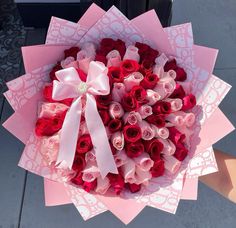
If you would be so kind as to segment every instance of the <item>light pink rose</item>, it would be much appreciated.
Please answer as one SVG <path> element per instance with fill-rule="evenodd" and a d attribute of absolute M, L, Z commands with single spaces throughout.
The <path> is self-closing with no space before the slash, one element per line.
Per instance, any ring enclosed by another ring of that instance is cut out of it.
<path fill-rule="evenodd" d="M 156 91 L 161 97 L 161 99 L 167 98 L 170 94 L 172 94 L 176 86 L 176 83 L 174 79 L 168 76 L 161 78 L 160 81 L 159 81 L 154 89 L 154 91 Z"/>
<path fill-rule="evenodd" d="M 156 133 L 155 129 L 152 128 L 152 127 L 147 121 L 143 120 L 142 121 L 138 123 L 141 129 L 142 137 L 142 139 L 146 140 L 150 140 L 155 137 Z"/>
<path fill-rule="evenodd" d="M 125 86 L 123 83 L 114 83 L 112 91 L 112 99 L 117 102 L 120 102 L 122 98 L 126 93 Z"/>
<path fill-rule="evenodd" d="M 163 77 L 171 77 L 173 79 L 177 78 L 176 77 L 176 72 L 173 70 L 169 70 L 169 71 L 164 73 L 165 76 Z"/>
<path fill-rule="evenodd" d="M 148 153 L 142 153 L 141 155 L 135 158 L 134 159 L 135 162 L 137 167 L 138 167 L 142 170 L 145 171 L 149 171 L 153 165 L 154 163 L 154 162 L 150 157 Z"/>
<path fill-rule="evenodd" d="M 179 169 L 181 165 L 181 162 L 178 160 L 173 156 L 164 155 L 163 158 L 165 162 L 165 169 L 169 171 L 171 174 L 175 174 Z"/>
<path fill-rule="evenodd" d="M 85 154 L 85 160 L 87 164 L 89 162 L 91 164 L 96 164 L 96 160 L 95 151 L 93 150 L 89 151 Z"/>
<path fill-rule="evenodd" d="M 143 170 L 138 167 L 136 167 L 135 174 L 135 182 L 133 183 L 140 185 L 138 184 L 142 184 L 147 185 L 149 180 L 153 177 L 152 176 L 151 173 Z"/>
<path fill-rule="evenodd" d="M 139 72 L 135 72 L 129 75 L 124 79 L 124 83 L 126 91 L 128 92 L 135 86 L 139 85 L 142 80 L 143 80 L 144 76 Z"/>
<path fill-rule="evenodd" d="M 176 150 L 176 148 L 172 141 L 168 139 L 166 139 L 158 138 L 158 140 L 162 143 L 164 147 L 163 148 L 162 153 L 169 156 L 174 154 Z"/>
<path fill-rule="evenodd" d="M 89 133 L 86 122 L 84 121 L 83 121 L 80 123 L 79 134 L 80 135 L 88 134 Z"/>
<path fill-rule="evenodd" d="M 81 49 L 86 51 L 90 57 L 91 56 L 94 60 L 95 58 L 96 52 L 96 48 L 94 44 L 91 42 L 86 42 L 82 44 Z"/>
<path fill-rule="evenodd" d="M 125 124 L 128 123 L 132 125 L 134 125 L 142 121 L 142 117 L 141 116 L 138 112 L 132 111 L 128 113 L 126 113 L 124 114 L 123 119 L 123 120 Z"/>
<path fill-rule="evenodd" d="M 158 75 L 159 79 L 164 77 L 164 70 L 163 66 L 160 66 L 156 64 L 153 68 L 153 73 L 157 75 Z"/>
<path fill-rule="evenodd" d="M 127 157 L 126 162 L 125 164 L 121 166 L 121 170 L 124 178 L 125 183 L 135 183 L 136 179 L 135 178 L 135 162 L 131 159 Z"/>
<path fill-rule="evenodd" d="M 98 176 L 97 179 L 97 185 L 95 191 L 96 192 L 100 194 L 105 194 L 109 188 L 110 187 L 110 183 L 108 178 L 107 177 L 103 178 L 100 176 Z"/>
<path fill-rule="evenodd" d="M 179 113 L 174 112 L 176 113 L 172 113 L 167 116 L 166 115 L 166 120 L 170 122 L 176 126 L 182 126 L 184 124 L 184 120 L 183 116 L 179 115 L 177 114 Z"/>
<path fill-rule="evenodd" d="M 152 128 L 155 132 L 155 137 L 159 138 L 166 139 L 169 137 L 169 132 L 168 128 L 165 127 L 159 128 L 157 126 L 153 125 L 151 125 Z"/>
<path fill-rule="evenodd" d="M 117 152 L 114 156 L 114 158 L 117 168 L 122 166 L 126 163 L 128 158 L 125 151 L 123 150 L 119 151 L 117 151 Z"/>
<path fill-rule="evenodd" d="M 168 102 L 171 104 L 171 110 L 174 112 L 181 110 L 181 109 L 183 105 L 183 103 L 181 99 L 177 98 L 174 99 L 168 98 L 164 100 Z"/>
<path fill-rule="evenodd" d="M 112 67 L 110 66 L 119 67 L 121 62 L 121 58 L 120 54 L 117 50 L 113 50 L 109 52 L 106 57 L 107 59 L 107 67 Z"/>
<path fill-rule="evenodd" d="M 195 120 L 196 118 L 194 113 L 186 113 L 185 117 L 184 118 L 184 122 L 187 127 L 191 127 L 195 122 Z"/>
<path fill-rule="evenodd" d="M 109 112 L 110 116 L 114 119 L 116 118 L 120 118 L 124 115 L 124 111 L 120 103 L 118 102 L 112 102 L 109 107 Z"/>
<path fill-rule="evenodd" d="M 79 68 L 87 74 L 88 72 L 90 62 L 94 60 L 94 56 L 92 56 L 92 54 L 85 50 L 80 50 L 77 54 L 77 59 L 79 66 Z"/>
<path fill-rule="evenodd" d="M 114 148 L 120 151 L 124 148 L 124 136 L 122 132 L 115 132 L 115 133 L 111 135 L 111 139 L 110 139 Z"/>
<path fill-rule="evenodd" d="M 64 104 L 60 103 L 51 103 L 43 102 L 40 107 L 39 112 L 39 118 L 43 117 L 47 118 L 50 117 L 48 118 L 55 116 L 55 115 L 65 111 L 68 109 L 68 106 Z"/>
<path fill-rule="evenodd" d="M 61 67 L 63 68 L 67 68 L 71 67 L 78 68 L 79 67 L 77 61 L 75 61 L 74 57 L 70 56 L 68 57 L 64 60 L 61 61 Z"/>
<path fill-rule="evenodd" d="M 84 170 L 81 172 L 83 173 L 82 176 L 83 181 L 90 182 L 94 181 L 99 175 L 100 177 L 100 173 L 98 168 L 96 164 L 93 162 L 89 160 L 88 160 L 86 164 L 86 166 Z"/>
<path fill-rule="evenodd" d="M 134 60 L 138 62 L 139 62 L 140 58 L 140 55 L 138 53 L 138 48 L 132 45 L 131 45 L 127 47 L 126 50 L 123 60 L 129 59 L 130 60 Z"/>
<path fill-rule="evenodd" d="M 145 105 L 147 104 L 143 105 L 139 108 L 139 110 L 138 111 L 141 116 L 142 119 L 144 119 L 149 116 L 152 115 L 152 107 L 149 105 Z"/>
<path fill-rule="evenodd" d="M 155 91 L 153 90 L 150 89 L 146 90 L 147 94 L 146 98 L 148 101 L 148 103 L 147 104 L 152 106 L 153 105 L 158 101 L 161 99 L 161 95 L 157 92 L 159 91 Z"/>

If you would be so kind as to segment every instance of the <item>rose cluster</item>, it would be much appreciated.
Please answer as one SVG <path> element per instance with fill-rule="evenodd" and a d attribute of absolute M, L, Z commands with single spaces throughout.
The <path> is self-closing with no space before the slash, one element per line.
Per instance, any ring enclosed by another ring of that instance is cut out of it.
<path fill-rule="evenodd" d="M 42 138 L 42 153 L 46 161 L 51 165 L 55 165 L 59 148 L 60 131 L 66 114 L 74 99 L 67 99 L 59 101 L 53 100 L 52 96 L 53 86 L 52 81 L 57 79 L 55 72 L 65 68 L 74 67 L 82 81 L 86 81 L 89 63 L 93 61 L 99 61 L 107 66 L 110 85 L 110 93 L 104 96 L 100 95 L 96 97 L 98 111 L 106 129 L 110 145 L 119 174 L 108 174 L 105 178 L 101 177 L 96 161 L 96 157 L 93 146 L 83 115 L 81 120 L 75 156 L 72 169 L 68 173 L 68 180 L 75 185 L 81 186 L 87 191 L 93 190 L 100 194 L 105 194 L 109 189 L 119 195 L 125 188 L 134 193 L 140 190 L 142 186 L 148 185 L 150 180 L 166 174 L 178 172 L 182 162 L 188 154 L 190 143 L 190 137 L 193 132 L 191 128 L 195 120 L 195 115 L 190 111 L 196 104 L 195 96 L 191 92 L 191 85 L 186 81 L 187 75 L 184 69 L 178 66 L 175 59 L 169 59 L 146 44 L 138 42 L 134 45 L 126 46 L 122 40 L 114 40 L 110 38 L 104 38 L 97 49 L 93 43 L 86 43 L 78 47 L 73 47 L 65 51 L 65 58 L 54 66 L 50 74 L 51 83 L 46 84 L 43 91 L 44 100 L 39 111 L 39 117 L 36 123 L 35 131 L 36 135 Z M 164 56 L 165 61 L 159 61 Z"/>

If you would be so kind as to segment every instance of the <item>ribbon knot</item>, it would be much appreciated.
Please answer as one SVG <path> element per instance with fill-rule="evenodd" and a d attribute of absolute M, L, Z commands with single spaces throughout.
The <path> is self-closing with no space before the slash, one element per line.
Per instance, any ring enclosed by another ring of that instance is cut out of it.
<path fill-rule="evenodd" d="M 103 63 L 92 61 L 90 61 L 86 82 L 82 82 L 76 69 L 72 67 L 57 71 L 56 76 L 59 81 L 55 80 L 53 82 L 53 89 L 52 98 L 55 100 L 63 100 L 69 98 L 74 98 L 73 102 L 65 117 L 61 131 L 59 151 L 56 164 L 60 167 L 67 167 L 71 169 L 73 164 L 75 154 L 79 131 L 82 112 L 82 96 L 86 96 L 86 101 L 84 111 L 84 115 L 86 123 L 93 145 L 98 167 L 103 178 L 109 173 L 118 173 L 117 168 L 112 153 L 105 128 L 97 109 L 96 101 L 93 95 L 106 95 L 110 93 L 109 79 L 107 75 L 108 70 Z"/>

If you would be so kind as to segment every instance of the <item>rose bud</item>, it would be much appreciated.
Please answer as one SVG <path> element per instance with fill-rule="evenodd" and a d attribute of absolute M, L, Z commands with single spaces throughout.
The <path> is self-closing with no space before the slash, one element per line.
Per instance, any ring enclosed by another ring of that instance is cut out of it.
<path fill-rule="evenodd" d="M 114 133 L 120 130 L 121 130 L 122 126 L 122 121 L 119 119 L 112 119 L 108 124 L 108 128 L 111 133 Z"/>
<path fill-rule="evenodd" d="M 84 182 L 83 184 L 83 188 L 86 192 L 90 192 L 96 188 L 97 184 L 97 180 L 95 179 L 94 181 L 90 182 Z"/>
<path fill-rule="evenodd" d="M 128 183 L 128 186 L 131 192 L 134 193 L 135 193 L 141 190 L 141 184 L 138 185 L 133 183 L 133 184 Z"/>
<path fill-rule="evenodd" d="M 191 109 L 195 106 L 196 106 L 196 99 L 194 95 L 192 94 L 190 94 L 186 96 L 183 98 L 183 103 L 182 110 L 185 111 Z"/>
<path fill-rule="evenodd" d="M 93 147 L 90 135 L 88 134 L 80 136 L 77 142 L 77 145 L 76 149 L 77 153 L 82 154 L 87 152 L 91 150 L 92 150 Z"/>
<path fill-rule="evenodd" d="M 143 88 L 148 89 L 154 89 L 156 85 L 159 80 L 158 76 L 155 74 L 147 74 L 141 82 L 142 83 L 140 83 L 142 87 L 143 85 Z"/>
<path fill-rule="evenodd" d="M 180 99 L 184 98 L 186 94 L 185 93 L 184 89 L 183 88 L 180 84 L 176 84 L 175 90 L 173 92 L 170 96 L 169 98 L 180 98 Z"/>
<path fill-rule="evenodd" d="M 170 127 L 169 130 L 169 139 L 176 145 L 180 144 L 178 143 L 183 143 L 186 137 L 185 134 L 183 134 L 174 127 Z"/>
<path fill-rule="evenodd" d="M 138 141 L 138 142 L 126 144 L 125 146 L 125 150 L 128 157 L 132 158 L 140 156 L 144 151 L 144 146 L 141 141 Z"/>
<path fill-rule="evenodd" d="M 184 147 L 184 145 L 180 143 L 178 145 L 177 143 L 175 154 L 174 152 L 174 157 L 180 161 L 183 161 L 186 157 L 188 155 L 188 151 L 186 147 Z"/>
<path fill-rule="evenodd" d="M 120 67 L 122 72 L 124 76 L 124 77 L 134 72 L 137 72 L 138 71 L 140 66 L 139 65 L 137 61 L 133 60 L 125 60 L 122 62 L 121 63 Z"/>
<path fill-rule="evenodd" d="M 125 94 L 123 98 L 122 99 L 121 103 L 123 108 L 124 108 L 124 110 L 128 112 L 132 111 L 136 111 L 138 109 L 139 105 L 137 100 L 130 94 Z"/>
<path fill-rule="evenodd" d="M 145 100 L 147 93 L 145 89 L 141 86 L 135 86 L 131 89 L 130 94 L 139 102 L 143 102 Z"/>
<path fill-rule="evenodd" d="M 169 102 L 163 101 L 158 101 L 152 108 L 153 113 L 159 115 L 157 114 L 162 114 L 166 115 L 171 113 L 171 104 Z"/>
<path fill-rule="evenodd" d="M 159 177 L 163 175 L 165 170 L 164 161 L 160 159 L 160 160 L 155 161 L 153 166 L 150 171 L 152 175 L 152 177 Z"/>
<path fill-rule="evenodd" d="M 175 69 L 176 75 L 176 76 L 175 80 L 178 81 L 185 81 L 187 79 L 187 75 L 184 69 L 180 67 L 178 67 Z"/>
<path fill-rule="evenodd" d="M 148 116 L 145 120 L 151 124 L 154 124 L 156 127 L 161 128 L 165 126 L 165 120 L 164 115 L 160 114 L 161 115 L 157 115 L 151 114 L 153 115 Z"/>
<path fill-rule="evenodd" d="M 142 135 L 141 128 L 137 125 L 126 125 L 123 130 L 124 137 L 126 142 L 135 142 L 139 140 L 139 138 L 140 140 Z"/>
<path fill-rule="evenodd" d="M 146 141 L 144 142 L 145 148 L 145 149 L 149 155 L 150 155 L 151 159 L 155 161 L 160 159 L 161 156 L 160 155 L 163 150 L 164 147 L 162 143 L 157 139 L 151 139 L 153 140 Z"/>
<path fill-rule="evenodd" d="M 124 76 L 120 68 L 121 67 L 118 67 L 112 66 L 108 68 L 108 76 L 112 83 L 116 83 L 123 82 L 124 78 Z"/>

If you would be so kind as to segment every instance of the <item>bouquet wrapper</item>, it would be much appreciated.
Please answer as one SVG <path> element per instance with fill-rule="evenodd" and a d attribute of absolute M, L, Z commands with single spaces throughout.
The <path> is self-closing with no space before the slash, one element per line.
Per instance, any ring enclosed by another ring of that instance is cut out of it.
<path fill-rule="evenodd" d="M 26 74 L 14 80 L 7 83 L 8 91 L 4 94 L 15 112 L 4 124 L 4 127 L 22 141 L 26 146 L 18 165 L 45 178 L 45 201 L 47 205 L 58 205 L 72 202 L 85 220 L 105 211 L 109 210 L 127 225 L 145 206 L 151 206 L 174 214 L 180 199 L 197 199 L 197 192 L 198 176 L 205 175 L 217 171 L 217 166 L 214 156 L 212 145 L 235 129 L 218 107 L 221 102 L 230 89 L 229 85 L 212 74 L 218 51 L 210 48 L 194 45 L 191 23 L 188 23 L 163 29 L 155 12 L 152 10 L 130 21 L 114 7 L 105 12 L 94 3 L 83 16 L 77 24 L 61 19 L 53 17 L 50 23 L 45 45 L 23 47 L 22 50 Z M 43 162 L 38 150 L 38 142 L 32 133 L 37 116 L 37 104 L 42 98 L 40 92 L 54 63 L 62 59 L 63 51 L 73 45 L 83 42 L 94 41 L 104 37 L 114 37 L 123 39 L 128 43 L 139 41 L 149 43 L 162 52 L 175 57 L 186 70 L 190 77 L 194 92 L 197 96 L 198 103 L 202 108 L 202 113 L 198 114 L 199 124 L 196 128 L 198 133 L 194 139 L 195 150 L 193 151 L 191 160 L 186 161 L 186 168 L 176 176 L 175 180 L 160 180 L 161 184 L 153 183 L 156 189 L 132 195 L 128 194 L 123 198 L 115 197 L 111 195 L 102 196 L 89 194 L 82 189 L 76 188 L 68 184 L 55 182 L 60 180 Z M 169 185 L 163 185 L 169 181 Z"/>

